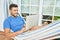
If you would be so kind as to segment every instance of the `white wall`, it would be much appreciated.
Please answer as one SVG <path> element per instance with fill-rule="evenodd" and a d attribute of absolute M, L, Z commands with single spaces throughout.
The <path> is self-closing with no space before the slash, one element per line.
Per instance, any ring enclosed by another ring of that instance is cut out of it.
<path fill-rule="evenodd" d="M 3 30 L 3 22 L 5 17 L 4 16 L 4 0 L 0 0 L 0 30 Z"/>

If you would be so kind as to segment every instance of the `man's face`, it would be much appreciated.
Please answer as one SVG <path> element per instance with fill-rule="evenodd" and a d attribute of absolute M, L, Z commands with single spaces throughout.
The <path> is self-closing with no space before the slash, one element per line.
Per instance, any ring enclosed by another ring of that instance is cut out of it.
<path fill-rule="evenodd" d="M 12 7 L 10 10 L 11 15 L 15 17 L 18 15 L 18 7 Z"/>

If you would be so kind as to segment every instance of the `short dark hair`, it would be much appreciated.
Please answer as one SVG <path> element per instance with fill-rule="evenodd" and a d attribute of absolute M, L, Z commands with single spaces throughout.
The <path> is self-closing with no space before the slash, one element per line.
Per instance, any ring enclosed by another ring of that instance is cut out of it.
<path fill-rule="evenodd" d="M 18 7 L 18 5 L 16 4 L 10 4 L 9 9 L 11 9 L 13 7 Z"/>

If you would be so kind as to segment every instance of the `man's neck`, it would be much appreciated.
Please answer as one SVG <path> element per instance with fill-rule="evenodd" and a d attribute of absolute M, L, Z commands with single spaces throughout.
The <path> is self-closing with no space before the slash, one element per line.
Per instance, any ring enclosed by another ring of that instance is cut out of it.
<path fill-rule="evenodd" d="M 18 16 L 16 16 L 10 15 L 15 18 L 16 17 Z"/>

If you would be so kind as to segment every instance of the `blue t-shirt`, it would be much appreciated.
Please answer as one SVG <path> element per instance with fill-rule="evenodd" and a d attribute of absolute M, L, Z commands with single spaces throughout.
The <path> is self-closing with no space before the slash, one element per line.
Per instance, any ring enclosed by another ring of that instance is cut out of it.
<path fill-rule="evenodd" d="M 6 19 L 5 20 L 3 25 L 5 30 L 5 28 L 8 28 L 14 32 L 21 30 L 24 26 L 25 22 L 24 22 L 23 18 L 22 18 L 19 16 L 13 17 L 11 16 Z"/>

